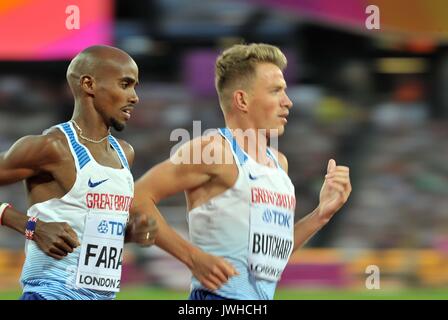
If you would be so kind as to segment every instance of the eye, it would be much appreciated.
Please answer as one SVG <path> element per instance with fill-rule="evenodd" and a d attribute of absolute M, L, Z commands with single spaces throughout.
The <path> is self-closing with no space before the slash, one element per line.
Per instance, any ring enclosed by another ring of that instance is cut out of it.
<path fill-rule="evenodd" d="M 125 89 L 129 86 L 129 82 L 123 81 L 125 82 L 121 82 L 121 86 L 124 90 Z"/>

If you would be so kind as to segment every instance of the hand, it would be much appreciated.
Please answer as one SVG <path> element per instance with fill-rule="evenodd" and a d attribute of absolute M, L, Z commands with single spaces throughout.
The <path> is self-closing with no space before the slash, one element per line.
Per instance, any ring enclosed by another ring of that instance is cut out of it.
<path fill-rule="evenodd" d="M 204 287 L 210 290 L 216 290 L 228 281 L 230 277 L 234 276 L 239 274 L 233 266 L 223 258 L 211 255 L 204 252 L 200 250 L 194 252 L 192 258 L 193 266 L 190 268 L 193 274 Z"/>
<path fill-rule="evenodd" d="M 326 177 L 320 192 L 320 200 L 318 213 L 323 223 L 327 223 L 332 217 L 346 202 L 352 190 L 349 174 L 349 168 L 345 166 L 336 166 L 336 160 L 330 159 L 328 163 Z"/>
<path fill-rule="evenodd" d="M 130 219 L 126 231 L 126 235 L 125 242 L 133 242 L 145 247 L 153 245 L 155 241 L 157 234 L 158 228 L 156 220 L 148 215 L 144 214 L 135 213 L 130 215 Z"/>
<path fill-rule="evenodd" d="M 80 244 L 76 232 L 65 222 L 46 222 L 38 220 L 36 224 L 33 240 L 44 253 L 58 260 L 64 258 L 68 253 L 72 253 Z"/>

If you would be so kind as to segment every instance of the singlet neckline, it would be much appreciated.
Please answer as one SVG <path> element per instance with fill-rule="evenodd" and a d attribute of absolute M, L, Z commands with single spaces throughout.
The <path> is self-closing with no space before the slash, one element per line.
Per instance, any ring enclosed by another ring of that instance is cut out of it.
<path fill-rule="evenodd" d="M 115 168 L 108 166 L 103 165 L 98 162 L 93 156 L 88 147 L 84 144 L 80 142 L 77 131 L 73 127 L 72 123 L 69 122 L 70 127 L 74 133 L 74 135 L 76 142 L 82 146 L 85 150 L 92 161 L 97 165 L 103 168 L 113 170 L 120 171 L 127 170 L 126 166 L 125 166 L 120 157 L 120 155 L 116 149 L 114 148 L 109 139 L 110 139 L 111 135 L 108 136 L 107 142 L 110 146 L 115 152 L 118 157 L 119 162 L 121 166 L 121 168 Z M 70 143 L 70 141 L 67 142 Z"/>
<path fill-rule="evenodd" d="M 274 156 L 271 151 L 269 146 L 267 146 L 266 151 L 266 155 L 273 161 L 274 165 L 274 167 L 264 165 L 258 162 L 243 149 L 239 144 L 237 140 L 230 129 L 227 127 L 225 127 L 221 129 L 223 130 L 224 135 L 220 135 L 226 140 L 231 143 L 230 147 L 232 151 L 232 153 L 235 153 L 235 150 L 233 150 L 232 143 L 224 133 L 228 132 L 234 141 L 237 146 L 246 157 L 251 160 L 251 162 L 263 168 L 269 169 L 275 171 L 282 169 L 278 161 Z M 238 158 L 234 160 L 238 161 Z"/>

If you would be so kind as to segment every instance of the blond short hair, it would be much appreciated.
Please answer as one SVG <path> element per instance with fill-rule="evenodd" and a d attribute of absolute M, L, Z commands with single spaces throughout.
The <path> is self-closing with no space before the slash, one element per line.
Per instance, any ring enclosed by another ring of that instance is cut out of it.
<path fill-rule="evenodd" d="M 255 75 L 257 63 L 271 63 L 283 70 L 286 68 L 287 60 L 285 56 L 279 48 L 272 45 L 261 43 L 253 43 L 251 44 L 241 44 L 235 45 L 227 49 L 217 58 L 215 66 L 215 85 L 222 108 L 226 105 L 227 100 L 226 89 L 228 89 L 236 84 L 241 85 L 249 83 Z"/>

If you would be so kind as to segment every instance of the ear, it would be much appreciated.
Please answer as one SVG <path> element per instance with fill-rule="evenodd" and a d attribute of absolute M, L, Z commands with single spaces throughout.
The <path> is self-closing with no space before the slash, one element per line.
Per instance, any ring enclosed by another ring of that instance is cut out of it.
<path fill-rule="evenodd" d="M 233 105 L 239 110 L 245 113 L 249 112 L 248 111 L 248 100 L 249 98 L 247 93 L 243 90 L 235 90 L 233 93 Z"/>
<path fill-rule="evenodd" d="M 94 95 L 95 85 L 95 81 L 92 76 L 88 75 L 82 75 L 80 78 L 80 85 L 81 89 L 89 95 Z"/>

